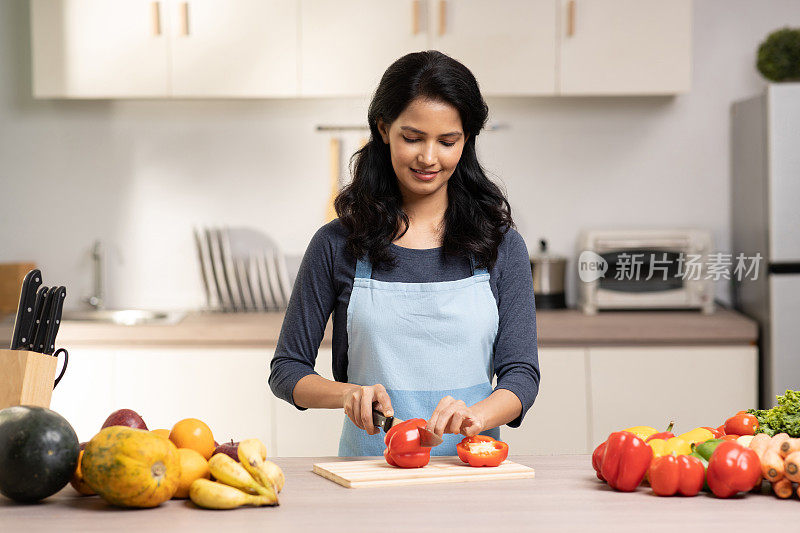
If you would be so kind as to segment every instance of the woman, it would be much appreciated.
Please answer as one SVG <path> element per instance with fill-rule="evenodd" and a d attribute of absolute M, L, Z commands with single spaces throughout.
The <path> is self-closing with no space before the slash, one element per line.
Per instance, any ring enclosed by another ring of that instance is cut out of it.
<path fill-rule="evenodd" d="M 539 379 L 533 287 L 528 254 L 523 238 L 514 230 L 508 202 L 499 188 L 488 179 L 476 158 L 475 139 L 487 120 L 488 110 L 472 73 L 462 64 L 436 50 L 405 55 L 389 67 L 382 78 L 367 113 L 372 138 L 354 157 L 354 180 L 334 200 L 338 217 L 315 233 L 302 260 L 271 367 L 269 383 L 274 394 L 300 408 L 343 408 L 346 415 L 339 446 L 339 456 L 380 456 L 386 446 L 372 420 L 373 406 L 389 417 L 427 419 L 427 428 L 445 439 L 431 451 L 435 455 L 456 455 L 455 446 L 463 437 L 483 433 L 499 438 L 499 425 L 518 426 L 537 395 Z M 333 315 L 333 371 L 335 382 L 314 373 L 315 358 L 331 311 Z M 493 391 L 492 374 L 498 377 Z"/>

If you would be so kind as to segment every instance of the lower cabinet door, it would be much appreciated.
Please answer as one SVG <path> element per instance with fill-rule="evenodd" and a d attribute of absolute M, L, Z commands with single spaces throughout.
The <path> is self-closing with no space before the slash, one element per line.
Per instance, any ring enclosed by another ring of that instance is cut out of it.
<path fill-rule="evenodd" d="M 596 445 L 606 439 L 611 432 L 639 425 L 651 426 L 663 431 L 671 419 L 676 421 L 674 433 L 678 434 L 702 426 L 716 427 L 738 411 L 755 406 L 757 400 L 758 352 L 755 346 L 675 347 L 645 347 L 589 348 L 591 387 L 592 444 Z"/>
<path fill-rule="evenodd" d="M 88 441 L 97 433 L 108 416 L 115 409 L 116 371 L 116 353 L 114 349 L 104 348 L 69 348 L 69 362 L 63 378 L 53 391 L 50 408 L 66 418 L 76 432 L 80 442 Z M 57 372 L 60 372 L 62 360 L 59 364 Z"/>
<path fill-rule="evenodd" d="M 274 430 L 276 455 L 283 457 L 320 456 L 337 456 L 340 433 L 345 416 L 342 409 L 309 409 L 302 411 L 287 402 L 280 399 L 274 398 L 273 406 L 274 412 L 273 419 L 275 423 Z M 318 353 L 315 369 L 321 376 L 332 380 L 332 350 L 328 348 L 321 348 Z"/>
<path fill-rule="evenodd" d="M 588 436 L 586 350 L 582 348 L 540 348 L 538 353 L 541 373 L 540 389 L 537 398 L 519 428 L 500 427 L 501 439 L 508 443 L 511 455 L 540 454 L 577 454 L 588 453 Z"/>

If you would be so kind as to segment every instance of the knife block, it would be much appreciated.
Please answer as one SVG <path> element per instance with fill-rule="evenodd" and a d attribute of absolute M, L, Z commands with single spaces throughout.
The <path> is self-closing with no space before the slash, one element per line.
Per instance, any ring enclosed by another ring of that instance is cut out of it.
<path fill-rule="evenodd" d="M 2 349 L 0 353 L 0 367 L 2 371 L 2 378 L 0 378 L 0 409 L 18 405 L 31 405 L 49 408 L 58 360 L 53 356 L 30 351 Z"/>

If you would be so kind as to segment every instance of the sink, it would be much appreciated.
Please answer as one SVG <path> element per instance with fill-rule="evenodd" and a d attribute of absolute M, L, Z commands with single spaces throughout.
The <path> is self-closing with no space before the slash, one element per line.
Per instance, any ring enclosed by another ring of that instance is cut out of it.
<path fill-rule="evenodd" d="M 119 310 L 86 310 L 66 311 L 63 313 L 62 320 L 69 321 L 74 321 L 107 323 L 121 325 L 171 325 L 179 322 L 185 317 L 186 313 L 182 311 L 162 311 L 127 309 Z"/>

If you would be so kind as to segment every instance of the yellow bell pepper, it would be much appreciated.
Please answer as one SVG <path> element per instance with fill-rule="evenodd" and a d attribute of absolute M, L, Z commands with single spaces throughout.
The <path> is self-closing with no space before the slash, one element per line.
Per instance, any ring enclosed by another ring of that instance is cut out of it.
<path fill-rule="evenodd" d="M 677 436 L 686 441 L 690 444 L 695 444 L 707 441 L 708 440 L 714 438 L 713 434 L 710 430 L 700 427 L 687 432 Z"/>
<path fill-rule="evenodd" d="M 690 443 L 680 437 L 673 437 L 668 439 L 654 439 L 648 442 L 653 451 L 653 458 L 655 458 L 671 454 L 676 455 L 687 455 L 691 453 L 691 448 Z"/>
<path fill-rule="evenodd" d="M 634 434 L 641 439 L 645 441 L 651 436 L 658 432 L 655 428 L 647 426 L 637 426 L 622 430 Z"/>

